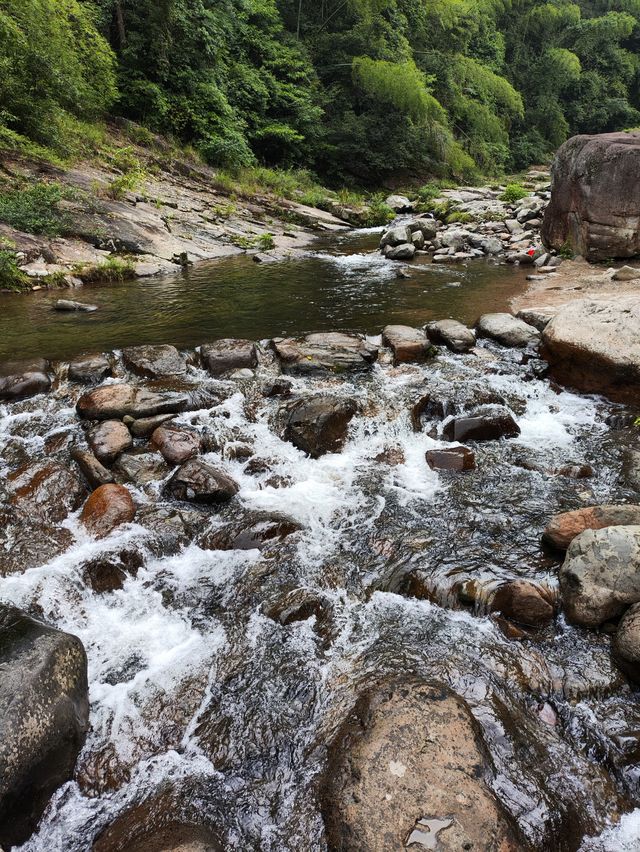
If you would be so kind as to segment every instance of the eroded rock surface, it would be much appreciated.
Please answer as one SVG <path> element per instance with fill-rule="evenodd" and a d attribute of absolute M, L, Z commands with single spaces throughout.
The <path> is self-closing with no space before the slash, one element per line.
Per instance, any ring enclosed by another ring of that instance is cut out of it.
<path fill-rule="evenodd" d="M 295 339 L 274 340 L 273 347 L 281 363 L 284 372 L 303 375 L 319 372 L 330 372 L 339 373 L 364 370 L 368 369 L 377 359 L 378 347 L 368 343 L 362 336 L 336 332 L 311 334 L 303 338 Z"/>

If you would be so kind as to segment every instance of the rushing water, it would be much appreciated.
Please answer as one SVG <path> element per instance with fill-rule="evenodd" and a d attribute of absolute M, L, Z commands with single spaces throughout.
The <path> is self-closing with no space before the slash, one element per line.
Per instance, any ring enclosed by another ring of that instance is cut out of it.
<path fill-rule="evenodd" d="M 213 827 L 227 850 L 320 852 L 326 848 L 316 789 L 329 743 L 359 693 L 385 676 L 415 676 L 449 685 L 466 700 L 482 730 L 495 768 L 493 791 L 535 849 L 637 850 L 640 819 L 632 812 L 616 826 L 605 825 L 617 809 L 630 811 L 640 804 L 640 778 L 636 761 L 640 715 L 635 695 L 610 661 L 608 637 L 568 626 L 560 615 L 553 626 L 508 639 L 484 609 L 488 590 L 500 580 L 524 576 L 556 588 L 557 563 L 540 550 L 539 537 L 550 514 L 588 504 L 634 499 L 619 473 L 630 432 L 612 430 L 604 420 L 619 408 L 599 398 L 575 395 L 534 377 L 519 353 L 488 344 L 484 358 L 443 354 L 428 364 L 393 367 L 385 356 L 367 376 L 294 379 L 294 394 L 326 390 L 355 399 L 361 407 L 343 452 L 312 460 L 280 438 L 277 401 L 261 396 L 260 385 L 275 374 L 274 358 L 265 351 L 254 380 L 218 381 L 191 366 L 187 382 L 219 394 L 219 404 L 181 415 L 178 420 L 214 437 L 207 459 L 239 482 L 239 496 L 222 510 L 183 509 L 188 541 L 159 532 L 158 512 L 176 508 L 161 492 L 166 477 L 131 489 L 139 506 L 138 519 L 99 542 L 86 535 L 74 514 L 63 523 L 74 535 L 68 551 L 44 564 L 0 581 L 0 596 L 81 637 L 88 652 L 92 727 L 74 779 L 57 793 L 35 836 L 22 848 L 29 852 L 86 852 L 103 829 L 133 805 L 166 794 L 182 819 Z M 411 427 L 410 406 L 426 393 L 470 406 L 480 399 L 504 399 L 521 426 L 520 438 L 477 445 L 478 472 L 462 475 L 437 474 L 425 465 L 424 451 L 443 445 L 436 421 L 417 434 Z M 0 409 L 0 476 L 25 459 L 66 458 L 68 442 L 84 440 L 73 406 L 80 390 L 66 383 L 63 370 L 52 394 Z M 207 550 L 202 536 L 254 512 L 284 514 L 301 526 L 300 531 L 259 551 Z M 143 565 L 117 592 L 96 595 L 83 580 L 83 566 L 95 557 L 135 550 Z M 361 272 L 344 307 L 365 298 L 367 274 L 374 294 L 403 284 L 374 274 Z M 552 473 L 565 464 L 592 464 L 594 477 L 575 481 Z M 458 590 L 473 580 L 479 589 L 475 606 L 460 604 Z M 232 449 L 247 444 L 265 465 L 249 467 Z M 273 612 L 304 603 L 299 619 L 283 625 Z M 162 341 L 198 340 L 205 330 L 163 335 Z M 404 305 L 386 319 L 416 319 L 418 308 Z M 335 270 L 357 266 L 359 261 L 315 260 Z M 382 322 L 382 304 L 358 323 Z M 414 299 L 425 301 L 436 287 L 431 280 Z M 78 347 L 57 337 L 58 354 Z M 321 324 L 303 311 L 302 327 Z M 460 271 L 446 270 L 441 279 L 461 279 Z M 260 337 L 246 325 L 232 331 Z M 379 458 L 393 449 L 394 465 Z M 263 270 L 257 269 L 254 287 L 261 287 Z M 556 834 L 564 816 L 570 828 Z M 421 318 L 435 315 L 430 302 Z M 263 331 L 269 319 L 255 319 Z M 490 304 L 506 307 L 492 294 Z"/>
<path fill-rule="evenodd" d="M 460 266 L 433 265 L 427 256 L 410 265 L 410 279 L 397 279 L 398 264 L 372 251 L 378 240 L 378 233 L 358 232 L 340 238 L 338 244 L 318 242 L 317 250 L 302 258 L 281 263 L 256 265 L 247 255 L 197 266 L 187 274 L 100 286 L 89 286 L 62 295 L 98 305 L 99 310 L 89 314 L 68 314 L 53 311 L 53 304 L 61 295 L 61 291 L 41 291 L 20 296 L 0 296 L 0 357 L 20 358 L 35 355 L 60 359 L 84 351 L 102 351 L 127 345 L 168 342 L 189 347 L 221 337 L 246 337 L 254 339 L 324 330 L 352 330 L 376 334 L 383 325 L 394 322 L 418 325 L 443 315 L 473 323 L 481 313 L 502 308 L 524 287 L 524 273 L 486 261 Z"/>

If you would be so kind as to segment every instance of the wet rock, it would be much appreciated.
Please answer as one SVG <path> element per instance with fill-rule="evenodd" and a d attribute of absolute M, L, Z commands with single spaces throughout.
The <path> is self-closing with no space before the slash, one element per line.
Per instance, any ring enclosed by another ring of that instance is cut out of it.
<path fill-rule="evenodd" d="M 124 348 L 122 355 L 125 367 L 137 375 L 151 379 L 180 375 L 186 373 L 186 358 L 173 346 L 164 344 L 162 345 L 148 345 Z"/>
<path fill-rule="evenodd" d="M 163 414 L 158 416 L 136 419 L 129 416 L 125 416 L 124 420 L 133 436 L 137 438 L 141 438 L 150 437 L 158 427 L 170 421 L 174 418 L 175 414 Z"/>
<path fill-rule="evenodd" d="M 297 588 L 288 591 L 272 602 L 265 602 L 262 609 L 265 615 L 283 626 L 305 621 L 315 617 L 317 630 L 327 645 L 330 641 L 333 633 L 333 615 L 330 602 L 319 593 L 308 588 Z"/>
<path fill-rule="evenodd" d="M 427 394 L 422 397 L 412 406 L 411 413 L 411 419 L 413 430 L 420 433 L 423 429 L 423 420 L 435 420 L 440 421 L 457 413 L 457 407 L 455 403 L 449 400 L 442 400 L 433 398 L 431 394 Z"/>
<path fill-rule="evenodd" d="M 562 551 L 567 550 L 572 540 L 578 535 L 588 529 L 595 530 L 613 526 L 626 525 L 640 525 L 640 506 L 622 504 L 618 505 L 613 504 L 589 507 L 555 515 L 550 521 L 543 534 L 543 542 L 550 547 Z"/>
<path fill-rule="evenodd" d="M 118 526 L 133 521 L 136 513 L 136 508 L 130 493 L 124 486 L 116 484 L 108 484 L 98 487 L 90 496 L 83 507 L 80 517 L 81 522 L 91 534 L 98 538 L 104 538 Z"/>
<path fill-rule="evenodd" d="M 175 498 L 181 500 L 187 500 L 199 503 L 210 504 L 228 501 L 237 494 L 239 487 L 232 478 L 200 459 L 193 459 L 182 465 L 171 478 L 167 486 L 167 491 Z"/>
<path fill-rule="evenodd" d="M 123 419 L 127 415 L 137 418 L 145 418 L 168 413 L 174 414 L 182 411 L 188 406 L 188 398 L 185 394 L 169 393 L 157 393 L 127 384 L 114 384 L 97 388 L 85 394 L 78 400 L 77 410 L 80 417 L 91 420 Z"/>
<path fill-rule="evenodd" d="M 637 683 L 640 682 L 640 603 L 635 603 L 624 614 L 619 624 L 612 643 L 612 651 L 614 659 L 620 668 L 632 679 Z"/>
<path fill-rule="evenodd" d="M 89 714 L 86 653 L 78 638 L 43 625 L 15 607 L 0 604 L 0 783 L 0 843 L 7 848 L 25 842 L 34 830 L 51 796 L 57 788 L 71 779 L 76 759 L 85 739 Z"/>
<path fill-rule="evenodd" d="M 173 555 L 192 542 L 206 521 L 206 517 L 199 508 L 184 504 L 180 505 L 160 505 L 153 502 L 139 508 L 135 521 L 153 534 L 153 539 L 149 542 L 149 546 L 154 555 L 161 556 Z"/>
<path fill-rule="evenodd" d="M 201 440 L 199 435 L 195 432 L 175 426 L 160 426 L 153 432 L 151 443 L 161 454 L 167 463 L 179 466 L 200 453 Z"/>
<path fill-rule="evenodd" d="M 277 379 L 264 385 L 262 389 L 262 392 L 265 397 L 274 397 L 276 396 L 289 397 L 292 391 L 292 382 L 286 379 Z"/>
<path fill-rule="evenodd" d="M 517 579 L 501 584 L 492 596 L 489 605 L 489 612 L 498 612 L 509 619 L 528 626 L 540 626 L 546 624 L 554 618 L 554 597 L 549 589 L 534 583 L 521 579 Z"/>
<path fill-rule="evenodd" d="M 354 401 L 350 399 L 325 395 L 309 396 L 297 401 L 287 409 L 287 419 L 284 437 L 298 448 L 313 458 L 318 458 L 326 453 L 340 451 L 346 439 L 349 423 L 356 413 L 357 407 Z"/>
<path fill-rule="evenodd" d="M 109 360 L 104 354 L 97 354 L 93 355 L 86 355 L 73 359 L 69 362 L 68 373 L 69 380 L 76 382 L 88 384 L 99 384 L 103 379 L 112 375 L 112 368 Z"/>
<path fill-rule="evenodd" d="M 580 479 L 589 478 L 594 475 L 594 471 L 591 465 L 585 464 L 580 465 L 578 464 L 571 465 L 572 464 L 562 466 L 553 470 L 554 475 L 567 477 L 573 479 Z"/>
<path fill-rule="evenodd" d="M 165 478 L 168 474 L 170 469 L 164 460 L 155 453 L 142 450 L 123 453 L 113 466 L 113 472 L 124 481 L 140 486 L 144 486 L 148 484 Z"/>
<path fill-rule="evenodd" d="M 128 577 L 136 575 L 143 562 L 142 556 L 136 551 L 123 550 L 118 553 L 103 555 L 89 561 L 81 566 L 85 582 L 98 594 L 111 592 L 121 588 Z"/>
<path fill-rule="evenodd" d="M 54 310 L 62 312 L 82 312 L 86 313 L 90 312 L 94 312 L 98 310 L 98 306 L 81 302 L 63 299 L 58 299 L 54 305 Z"/>
<path fill-rule="evenodd" d="M 556 379 L 585 391 L 606 393 L 614 399 L 636 404 L 640 396 L 640 300 L 638 295 L 619 296 L 612 300 L 578 300 L 563 306 L 545 328 L 542 339 L 544 355 L 551 364 L 552 374 Z"/>
<path fill-rule="evenodd" d="M 636 491 L 640 492 L 640 451 L 627 449 L 624 454 L 624 462 L 622 472 L 624 479 L 628 485 Z"/>
<path fill-rule="evenodd" d="M 476 337 L 475 332 L 456 320 L 446 319 L 427 323 L 426 330 L 429 338 L 433 343 L 445 345 L 453 352 L 462 353 L 467 352 L 475 346 L 476 342 Z"/>
<path fill-rule="evenodd" d="M 38 515 L 24 514 L 13 506 L 0 503 L 0 577 L 23 573 L 46 563 L 65 552 L 73 543 L 73 536 L 70 530 L 52 526 L 41 519 Z"/>
<path fill-rule="evenodd" d="M 469 415 L 456 416 L 444 424 L 443 434 L 446 439 L 459 442 L 496 440 L 503 437 L 508 438 L 517 437 L 520 433 L 520 429 L 508 410 L 497 407 L 488 407 L 484 409 L 479 409 Z"/>
<path fill-rule="evenodd" d="M 55 462 L 44 461 L 20 468 L 8 477 L 8 489 L 11 502 L 25 515 L 38 518 L 49 523 L 57 523 L 64 520 L 69 514 L 80 506 L 87 492 L 83 483 L 73 470 Z"/>
<path fill-rule="evenodd" d="M 476 469 L 475 455 L 469 448 L 461 446 L 461 447 L 446 448 L 427 451 L 426 456 L 426 460 L 429 467 L 434 470 L 451 471 L 468 471 Z"/>
<path fill-rule="evenodd" d="M 258 364 L 257 346 L 252 341 L 241 339 L 222 339 L 209 344 L 202 345 L 200 349 L 203 366 L 207 369 L 212 376 L 217 377 L 234 370 L 248 369 L 253 370 Z"/>
<path fill-rule="evenodd" d="M 478 322 L 477 327 L 479 334 L 493 339 L 507 347 L 525 347 L 539 341 L 540 335 L 538 329 L 507 313 L 484 314 Z"/>
<path fill-rule="evenodd" d="M 622 614 L 629 605 L 640 602 L 640 525 L 628 526 L 614 526 L 596 530 L 586 530 L 574 538 L 569 547 L 559 575 L 562 598 L 567 617 L 572 622 L 589 627 L 595 627 Z"/>
<path fill-rule="evenodd" d="M 519 310 L 516 317 L 541 332 L 542 332 L 557 312 L 557 309 L 551 308 L 532 308 Z"/>
<path fill-rule="evenodd" d="M 406 459 L 402 448 L 398 447 L 387 447 L 380 453 L 376 455 L 374 460 L 379 463 L 394 467 L 405 464 Z"/>
<path fill-rule="evenodd" d="M 129 431 L 125 424 L 118 420 L 105 420 L 90 430 L 87 436 L 88 443 L 96 457 L 102 464 L 111 465 L 121 453 L 132 446 L 133 440 Z"/>
<path fill-rule="evenodd" d="M 75 447 L 71 452 L 71 456 L 78 465 L 82 474 L 92 489 L 97 488 L 102 485 L 114 482 L 114 478 L 112 473 L 100 463 L 92 453 Z"/>
<path fill-rule="evenodd" d="M 28 398 L 48 391 L 51 386 L 51 381 L 47 373 L 48 365 L 44 359 L 34 359 L 29 361 L 7 362 L 0 364 L 0 400 L 14 401 Z"/>
<path fill-rule="evenodd" d="M 301 526 L 292 519 L 283 515 L 270 515 L 263 513 L 257 513 L 225 527 L 206 531 L 198 540 L 198 545 L 204 549 L 215 550 L 249 550 L 256 549 L 260 550 L 277 541 L 282 541 L 290 535 L 300 530 Z"/>
<path fill-rule="evenodd" d="M 437 234 L 437 223 L 434 218 L 426 217 L 419 217 L 409 222 L 407 226 L 413 236 L 417 232 L 421 233 L 425 241 L 433 240 Z"/>
<path fill-rule="evenodd" d="M 447 688 L 416 683 L 397 683 L 380 687 L 361 698 L 330 748 L 328 766 L 321 792 L 322 809 L 329 848 L 354 852 L 403 849 L 429 845 L 445 852 L 467 849 L 490 850 L 520 849 L 514 838 L 505 815 L 484 781 L 491 776 L 491 768 L 476 724 L 466 704 Z"/>
<path fill-rule="evenodd" d="M 299 339 L 274 340 L 273 347 L 280 361 L 284 372 L 302 375 L 307 375 L 319 372 L 328 372 L 339 373 L 366 370 L 376 361 L 378 354 L 378 347 L 368 343 L 362 336 L 335 332 L 327 333 L 311 334 Z"/>
<path fill-rule="evenodd" d="M 393 352 L 394 364 L 423 361 L 437 353 L 430 343 L 424 331 L 407 326 L 399 325 L 391 325 L 385 327 L 382 333 L 383 344 L 391 348 Z"/>
<path fill-rule="evenodd" d="M 394 246 L 386 246 L 383 251 L 386 258 L 390 260 L 409 260 L 413 258 L 416 252 L 416 245 L 412 242 Z"/>

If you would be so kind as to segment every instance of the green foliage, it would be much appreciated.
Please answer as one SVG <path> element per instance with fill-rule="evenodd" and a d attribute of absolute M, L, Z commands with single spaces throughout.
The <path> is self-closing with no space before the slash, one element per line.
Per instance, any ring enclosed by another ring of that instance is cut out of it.
<path fill-rule="evenodd" d="M 4 243 L 0 241 L 0 289 L 18 291 L 25 289 L 28 285 L 29 281 L 28 276 L 19 269 L 15 252 L 9 248 L 5 247 Z"/>
<path fill-rule="evenodd" d="M 90 264 L 85 264 L 79 265 L 73 268 L 73 274 L 85 283 L 117 283 L 135 277 L 135 268 L 132 262 L 128 259 L 112 255 L 102 263 L 94 265 Z"/>
<path fill-rule="evenodd" d="M 530 192 L 521 185 L 517 183 L 511 183 L 506 186 L 504 191 L 500 197 L 501 201 L 511 204 L 515 203 L 530 194 L 528 193 Z"/>
<path fill-rule="evenodd" d="M 21 186 L 13 186 L 8 189 L 0 190 L 0 220 L 21 231 L 53 237 L 63 234 L 66 224 L 64 215 L 59 208 L 59 203 L 68 193 L 57 183 L 38 182 Z"/>
<path fill-rule="evenodd" d="M 273 235 L 268 233 L 252 237 L 247 237 L 239 235 L 230 237 L 232 244 L 238 247 L 246 250 L 257 249 L 261 251 L 268 251 L 275 248 L 275 243 Z"/>

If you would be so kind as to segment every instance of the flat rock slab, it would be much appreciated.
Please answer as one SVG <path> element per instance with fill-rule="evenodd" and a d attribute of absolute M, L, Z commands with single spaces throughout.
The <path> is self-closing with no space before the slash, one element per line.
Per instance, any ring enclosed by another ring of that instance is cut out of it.
<path fill-rule="evenodd" d="M 383 344 L 392 349 L 395 364 L 423 361 L 434 355 L 436 351 L 429 341 L 423 330 L 401 325 L 389 325 L 384 328 L 382 335 Z"/>
<path fill-rule="evenodd" d="M 100 387 L 85 394 L 78 400 L 77 411 L 80 417 L 91 420 L 121 419 L 128 415 L 136 419 L 151 417 L 162 414 L 174 414 L 185 410 L 189 403 L 189 398 L 186 394 L 170 393 L 158 393 L 128 384 L 114 384 Z"/>
<path fill-rule="evenodd" d="M 624 402 L 637 403 L 640 398 L 640 295 L 620 296 L 614 300 L 579 300 L 562 307 L 545 328 L 542 335 L 544 355 L 550 362 L 553 375 L 561 381 L 588 392 L 601 392 Z"/>
<path fill-rule="evenodd" d="M 484 314 L 478 322 L 477 327 L 479 335 L 491 338 L 508 347 L 525 347 L 539 341 L 540 333 L 537 328 L 507 313 Z"/>
<path fill-rule="evenodd" d="M 112 369 L 110 361 L 106 355 L 101 353 L 80 356 L 70 361 L 68 367 L 68 377 L 71 381 L 88 384 L 98 384 L 105 378 L 112 375 Z"/>
<path fill-rule="evenodd" d="M 124 349 L 122 354 L 125 367 L 137 375 L 148 378 L 161 378 L 169 376 L 183 375 L 186 371 L 186 358 L 173 346 L 164 344 L 162 345 L 129 347 Z"/>
<path fill-rule="evenodd" d="M 273 340 L 273 347 L 281 363 L 282 370 L 287 373 L 303 375 L 326 372 L 339 373 L 367 370 L 377 360 L 378 348 L 374 345 L 369 343 L 361 336 L 336 332 L 311 334 L 297 339 Z"/>
<path fill-rule="evenodd" d="M 76 759 L 83 744 L 88 727 L 89 710 L 86 655 L 80 639 L 44 625 L 16 608 L 0 604 L 0 770 L 0 842 L 5 848 L 25 842 L 34 830 L 51 796 L 59 786 L 71 779 Z"/>
<path fill-rule="evenodd" d="M 253 370 L 258 364 L 257 348 L 254 342 L 243 339 L 223 339 L 209 344 L 203 344 L 200 349 L 203 365 L 213 377 L 218 377 L 230 371 L 245 369 Z"/>
<path fill-rule="evenodd" d="M 10 501 L 23 515 L 49 523 L 57 523 L 63 521 L 69 514 L 80 506 L 86 494 L 86 488 L 72 467 L 68 467 L 56 461 L 49 461 L 45 460 L 24 466 L 10 474 L 7 480 Z"/>
<path fill-rule="evenodd" d="M 475 332 L 456 320 L 447 319 L 427 323 L 426 330 L 429 338 L 433 343 L 446 345 L 451 351 L 459 353 L 467 352 L 476 345 L 476 337 Z"/>
<path fill-rule="evenodd" d="M 589 507 L 555 515 L 550 521 L 543 534 L 543 541 L 551 547 L 562 551 L 566 551 L 574 538 L 581 533 L 588 529 L 596 530 L 612 526 L 640 525 L 640 506 L 623 504 L 619 505 L 612 504 Z"/>

